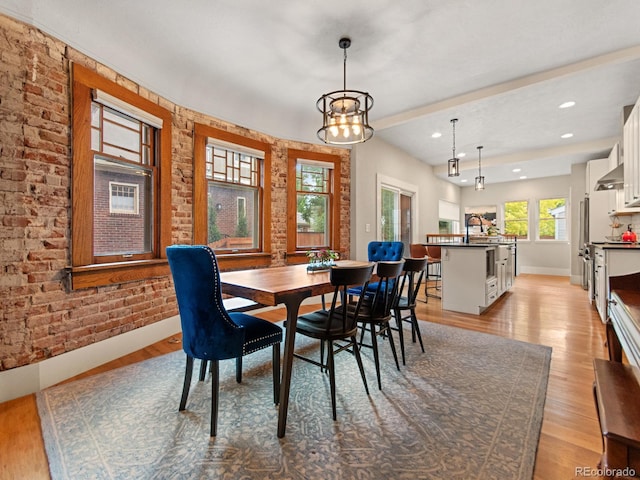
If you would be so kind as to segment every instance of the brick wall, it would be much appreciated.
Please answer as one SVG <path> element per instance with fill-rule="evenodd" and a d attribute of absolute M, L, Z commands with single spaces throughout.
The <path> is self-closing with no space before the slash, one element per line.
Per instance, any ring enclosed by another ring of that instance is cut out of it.
<path fill-rule="evenodd" d="M 275 265 L 283 265 L 286 248 L 286 212 L 287 148 L 342 155 L 341 188 L 341 251 L 349 252 L 350 169 L 349 152 L 344 150 L 278 139 L 233 125 L 171 103 L 68 46 L 19 21 L 0 15 L 0 371 L 26 365 L 165 319 L 178 313 L 171 277 L 165 277 L 69 292 L 66 288 L 65 269 L 70 263 L 71 233 L 71 210 L 70 187 L 71 176 L 69 62 L 76 62 L 160 105 L 173 113 L 172 243 L 192 243 L 192 192 L 193 130 L 195 121 L 245 135 L 272 144 L 272 260 Z"/>

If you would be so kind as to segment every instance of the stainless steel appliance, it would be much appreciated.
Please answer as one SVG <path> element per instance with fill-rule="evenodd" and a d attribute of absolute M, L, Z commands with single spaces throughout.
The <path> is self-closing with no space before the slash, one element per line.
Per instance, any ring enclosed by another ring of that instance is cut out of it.
<path fill-rule="evenodd" d="M 579 248 L 578 255 L 582 260 L 582 288 L 588 291 L 589 301 L 593 302 L 596 293 L 594 283 L 594 263 L 592 247 L 590 239 L 590 210 L 589 197 L 585 196 L 584 200 L 580 201 L 580 213 Z"/>

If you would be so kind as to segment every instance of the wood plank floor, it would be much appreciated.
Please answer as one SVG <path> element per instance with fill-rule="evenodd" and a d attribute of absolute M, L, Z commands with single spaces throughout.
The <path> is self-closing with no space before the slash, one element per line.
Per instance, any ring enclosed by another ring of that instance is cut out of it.
<path fill-rule="evenodd" d="M 586 293 L 580 286 L 570 285 L 567 277 L 531 275 L 519 275 L 511 291 L 481 316 L 476 316 L 443 311 L 439 299 L 429 298 L 429 303 L 420 303 L 417 316 L 423 320 L 484 332 L 523 341 L 551 346 L 553 350 L 548 390 L 534 476 L 537 480 L 581 478 L 580 468 L 596 468 L 601 452 L 601 442 L 592 393 L 593 373 L 592 358 L 606 358 L 604 328 L 594 307 L 589 304 Z M 34 394 L 0 404 L 0 479 L 48 479 L 49 475 Z M 174 337 L 163 341 L 86 373 L 77 378 L 116 368 L 182 348 L 178 338 Z M 278 309 L 259 315 L 270 320 L 284 319 L 284 310 Z M 409 344 L 406 348 L 418 348 Z"/>

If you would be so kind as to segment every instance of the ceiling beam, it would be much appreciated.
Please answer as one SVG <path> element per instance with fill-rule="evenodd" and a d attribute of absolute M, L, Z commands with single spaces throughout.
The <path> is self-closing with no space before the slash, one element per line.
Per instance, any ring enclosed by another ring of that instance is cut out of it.
<path fill-rule="evenodd" d="M 619 137 L 609 137 L 593 141 L 578 143 L 557 147 L 553 147 L 519 152 L 508 155 L 492 157 L 482 157 L 482 163 L 483 167 L 510 165 L 518 163 L 549 158 L 592 153 L 597 156 L 601 152 L 606 152 L 607 156 L 613 145 L 620 140 Z M 477 160 L 470 160 L 465 162 L 459 161 L 459 171 L 474 170 L 478 168 L 478 164 Z M 432 167 L 434 174 L 438 175 L 447 173 L 447 164 Z"/>
<path fill-rule="evenodd" d="M 424 116 L 476 101 L 482 100 L 536 84 L 606 65 L 629 62 L 640 58 L 640 45 L 635 46 L 594 57 L 570 64 L 479 89 L 456 96 L 437 102 L 412 109 L 393 115 L 379 119 L 373 123 L 374 130 L 382 130 L 404 124 Z"/>

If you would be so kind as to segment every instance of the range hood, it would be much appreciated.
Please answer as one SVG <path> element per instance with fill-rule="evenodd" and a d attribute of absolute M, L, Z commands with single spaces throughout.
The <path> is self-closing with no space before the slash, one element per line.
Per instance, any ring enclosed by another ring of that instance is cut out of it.
<path fill-rule="evenodd" d="M 623 187 L 624 179 L 624 164 L 619 164 L 618 166 L 609 172 L 599 179 L 596 183 L 595 190 L 598 191 L 614 189 L 618 189 Z"/>

